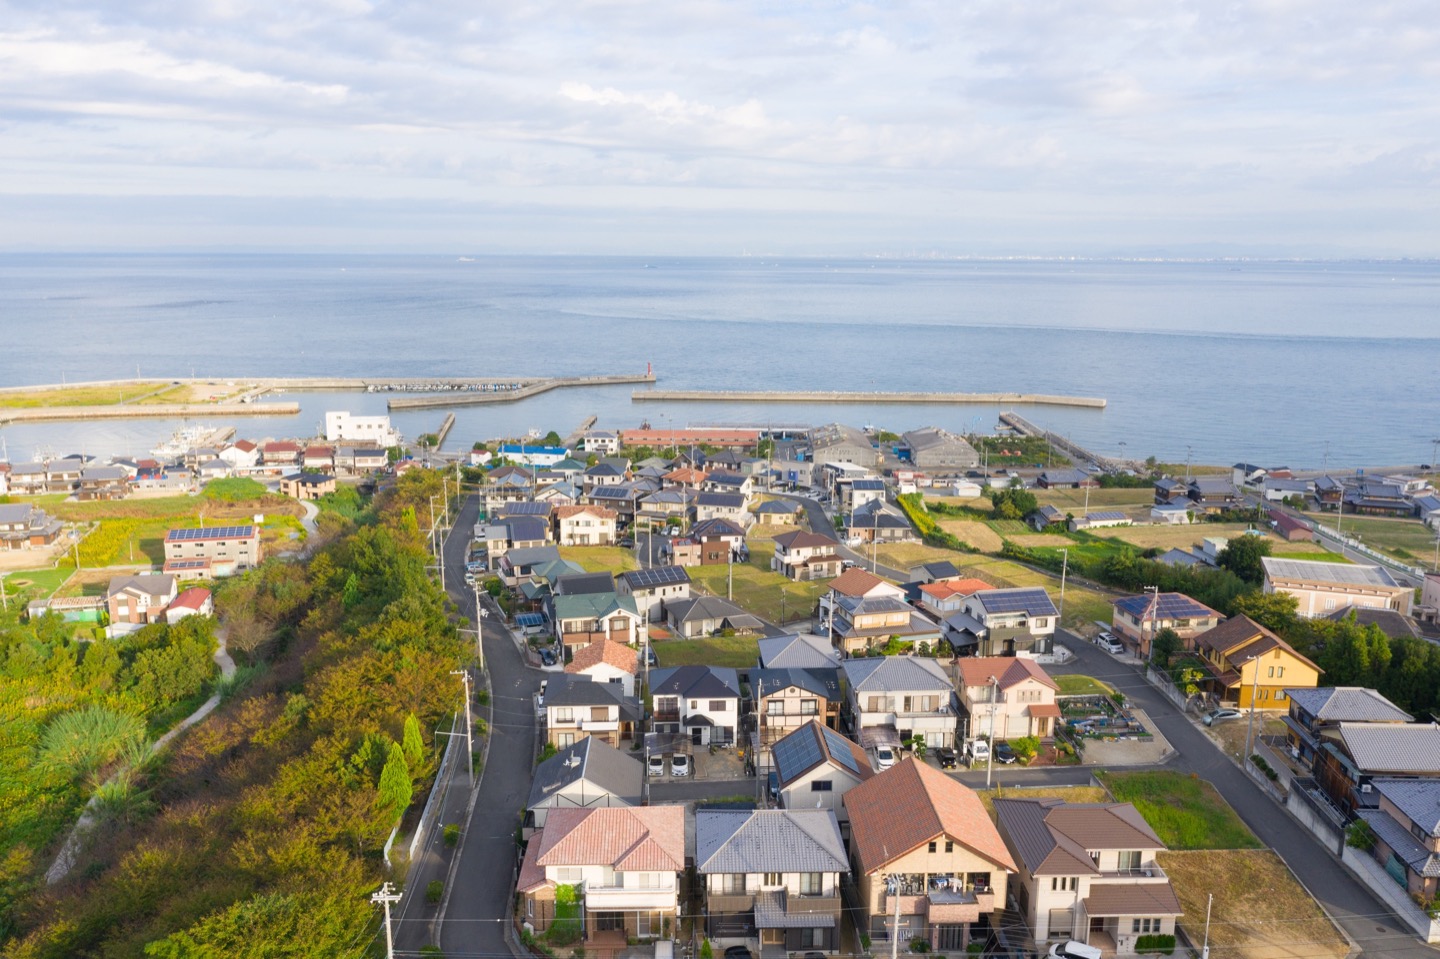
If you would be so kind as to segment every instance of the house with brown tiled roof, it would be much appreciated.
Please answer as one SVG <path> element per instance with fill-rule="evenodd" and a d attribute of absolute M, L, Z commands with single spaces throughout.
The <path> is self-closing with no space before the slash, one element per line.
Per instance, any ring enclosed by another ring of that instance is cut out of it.
<path fill-rule="evenodd" d="M 840 572 L 842 561 L 836 551 L 838 544 L 833 539 L 808 531 L 800 530 L 782 534 L 774 538 L 774 554 L 771 560 L 771 569 L 782 573 L 792 580 L 806 581 L 834 577 Z"/>
<path fill-rule="evenodd" d="M 562 546 L 612 545 L 616 542 L 616 522 L 618 514 L 614 509 L 592 505 L 557 506 L 553 512 L 557 543 Z"/>
<path fill-rule="evenodd" d="M 954 667 L 956 687 L 968 727 L 966 739 L 989 735 L 1000 740 L 1034 735 L 1043 739 L 1052 737 L 1062 715 L 1055 699 L 1059 686 L 1034 660 L 1022 657 L 967 657 L 956 660 Z"/>
<path fill-rule="evenodd" d="M 1246 710 L 1253 704 L 1260 709 L 1289 710 L 1286 687 L 1313 688 L 1318 685 L 1320 669 L 1273 632 L 1243 615 L 1238 615 L 1196 637 L 1196 648 L 1207 674 L 1200 684 L 1213 699 Z"/>
<path fill-rule="evenodd" d="M 1019 867 L 1013 894 L 1028 927 L 1035 952 L 1045 952 L 1047 942 L 1074 940 L 1100 948 L 1105 955 L 1135 955 L 1137 941 L 1141 936 L 1172 935 L 1181 909 L 1169 879 L 1156 860 L 1157 853 L 1167 848 L 1131 803 L 1074 804 L 1055 799 L 996 799 L 994 804 L 1001 834 Z"/>
<path fill-rule="evenodd" d="M 576 649 L 570 662 L 565 665 L 564 671 L 569 674 L 587 677 L 595 682 L 620 684 L 626 696 L 634 696 L 636 676 L 639 662 L 636 650 L 630 646 L 607 638 L 601 639 Z"/>
<path fill-rule="evenodd" d="M 921 608 L 941 619 L 946 618 L 964 608 L 964 601 L 970 596 L 979 591 L 995 589 L 993 585 L 977 578 L 969 577 L 923 584 L 918 587 L 919 603 Z"/>
<path fill-rule="evenodd" d="M 263 444 L 261 448 L 261 463 L 266 466 L 291 466 L 299 464 L 302 450 L 298 444 L 290 441 L 272 441 Z"/>
<path fill-rule="evenodd" d="M 894 931 L 902 944 L 923 939 L 932 951 L 963 952 L 989 922 L 997 922 L 1005 907 L 1008 876 L 1016 870 L 1015 861 L 974 791 L 945 774 L 911 758 L 851 788 L 842 800 L 850 818 L 850 847 L 861 913 L 861 929 L 873 942 L 888 941 Z"/>
<path fill-rule="evenodd" d="M 578 921 L 583 943 L 589 949 L 606 944 L 623 948 L 627 939 L 651 939 L 669 935 L 677 917 L 679 877 L 686 867 L 685 807 L 674 805 L 641 807 L 559 808 L 549 810 L 544 828 L 532 835 L 519 871 L 520 920 L 543 935 L 556 919 L 556 891 L 562 886 L 574 886 L 581 907 Z"/>

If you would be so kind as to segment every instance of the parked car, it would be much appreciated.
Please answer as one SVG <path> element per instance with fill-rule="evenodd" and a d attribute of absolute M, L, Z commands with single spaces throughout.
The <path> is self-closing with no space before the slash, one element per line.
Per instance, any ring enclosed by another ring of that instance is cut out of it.
<path fill-rule="evenodd" d="M 953 748 L 947 747 L 942 747 L 936 750 L 936 759 L 941 769 L 955 769 L 958 765 L 958 760 L 956 752 Z"/>
<path fill-rule="evenodd" d="M 989 740 L 977 739 L 966 744 L 967 763 L 971 765 L 982 763 L 988 763 L 991 754 Z"/>
<path fill-rule="evenodd" d="M 1074 940 L 1052 945 L 1047 954 L 1052 959 L 1101 959 L 1102 953 L 1100 949 Z"/>
<path fill-rule="evenodd" d="M 557 658 L 553 650 L 548 647 L 542 647 L 539 651 L 539 655 L 543 665 L 548 666 L 552 666 L 556 664 Z"/>
<path fill-rule="evenodd" d="M 691 763 L 688 755 L 682 753 L 672 756 L 670 768 L 672 777 L 685 777 L 690 775 Z"/>
<path fill-rule="evenodd" d="M 535 702 L 537 715 L 544 715 L 545 711 L 545 695 L 548 684 L 548 679 L 541 682 L 539 690 L 535 697 Z"/>
<path fill-rule="evenodd" d="M 646 651 L 647 660 L 650 667 L 654 668 L 659 666 L 658 659 L 652 646 L 647 644 Z"/>
<path fill-rule="evenodd" d="M 778 773 L 771 771 L 767 777 L 767 793 L 772 803 L 778 803 L 780 796 L 780 790 Z"/>
<path fill-rule="evenodd" d="M 1015 763 L 1017 759 L 1016 755 L 1008 742 L 1001 741 L 995 744 L 994 749 L 994 754 L 996 761 L 1006 765 Z"/>
<path fill-rule="evenodd" d="M 646 766 L 648 775 L 655 777 L 663 776 L 665 771 L 665 761 L 663 755 L 653 753 L 648 756 Z"/>
<path fill-rule="evenodd" d="M 622 548 L 633 548 L 635 544 L 634 538 L 631 536 L 625 536 L 619 540 L 617 545 Z"/>
<path fill-rule="evenodd" d="M 730 946 L 725 949 L 724 955 L 724 959 L 755 959 L 752 953 L 746 946 Z"/>
<path fill-rule="evenodd" d="M 895 765 L 896 759 L 895 751 L 891 747 L 885 746 L 879 746 L 876 750 L 876 765 L 878 770 L 882 771 Z"/>
<path fill-rule="evenodd" d="M 1125 650 L 1124 644 L 1111 635 L 1108 639 L 1102 637 L 1096 641 L 1100 647 L 1111 654 L 1122 654 Z"/>
<path fill-rule="evenodd" d="M 1217 723 L 1237 719 L 1242 717 L 1243 713 L 1236 709 L 1230 708 L 1217 708 L 1206 713 L 1202 720 L 1205 725 L 1212 726 Z"/>

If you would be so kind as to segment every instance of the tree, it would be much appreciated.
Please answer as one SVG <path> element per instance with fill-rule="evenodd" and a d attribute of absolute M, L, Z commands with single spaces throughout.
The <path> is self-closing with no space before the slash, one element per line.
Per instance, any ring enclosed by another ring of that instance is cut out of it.
<path fill-rule="evenodd" d="M 394 817 L 398 819 L 409 805 L 413 797 L 413 785 L 410 771 L 407 765 L 402 747 L 397 743 L 392 741 L 380 777 L 377 793 L 376 803 L 380 808 L 391 811 Z"/>
<path fill-rule="evenodd" d="M 1020 519 L 1032 512 L 1038 507 L 1038 502 L 1034 494 L 1023 488 L 1017 482 L 1009 487 L 994 491 L 992 495 L 993 513 L 994 517 L 1000 519 Z"/>
<path fill-rule="evenodd" d="M 1158 631 L 1153 638 L 1151 648 L 1151 661 L 1162 669 L 1167 668 L 1171 659 L 1181 648 L 1181 640 L 1178 634 L 1171 627 L 1165 627 Z"/>
<path fill-rule="evenodd" d="M 1269 540 L 1257 535 L 1243 535 L 1230 540 L 1225 548 L 1218 554 L 1217 563 L 1221 568 L 1229 570 L 1247 582 L 1258 584 L 1264 580 L 1263 558 L 1271 555 L 1271 546 Z"/>
<path fill-rule="evenodd" d="M 1245 615 L 1260 625 L 1276 633 L 1285 634 L 1292 630 L 1297 622 L 1298 600 L 1293 595 L 1281 592 L 1267 593 L 1252 591 L 1237 596 L 1231 604 L 1232 614 Z"/>
<path fill-rule="evenodd" d="M 550 430 L 542 440 L 543 445 L 552 447 L 556 447 L 560 446 L 562 442 L 562 437 L 554 430 Z"/>
<path fill-rule="evenodd" d="M 417 717 L 413 712 L 407 715 L 403 729 L 402 748 L 407 762 L 410 768 L 417 769 L 421 767 L 424 757 L 424 745 Z"/>

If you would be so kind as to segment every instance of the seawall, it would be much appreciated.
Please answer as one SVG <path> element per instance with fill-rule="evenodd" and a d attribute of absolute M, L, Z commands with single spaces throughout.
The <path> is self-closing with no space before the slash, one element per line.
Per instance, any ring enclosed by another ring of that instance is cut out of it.
<path fill-rule="evenodd" d="M 632 393 L 633 401 L 682 401 L 800 403 L 980 404 L 993 405 L 1044 405 L 1103 409 L 1107 403 L 1105 398 L 1018 393 L 868 392 L 860 391 L 739 391 L 713 390 L 643 390 Z"/>
<path fill-rule="evenodd" d="M 292 402 L 221 404 L 169 404 L 48 407 L 17 409 L 0 409 L 0 424 L 26 422 L 107 419 L 184 419 L 271 416 L 292 416 L 300 414 L 300 405 Z"/>

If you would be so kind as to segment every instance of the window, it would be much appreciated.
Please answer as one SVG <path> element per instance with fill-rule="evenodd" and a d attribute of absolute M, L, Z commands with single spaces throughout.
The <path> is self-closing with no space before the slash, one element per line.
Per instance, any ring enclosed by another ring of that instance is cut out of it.
<path fill-rule="evenodd" d="M 1118 868 L 1121 870 L 1138 870 L 1141 865 L 1141 852 L 1137 850 L 1128 850 L 1118 852 Z"/>
<path fill-rule="evenodd" d="M 590 721 L 595 722 L 603 722 L 610 720 L 609 707 L 601 706 L 591 707 L 590 716 Z"/>
<path fill-rule="evenodd" d="M 1052 877 L 1051 882 L 1051 891 L 1074 891 L 1078 890 L 1078 877 Z"/>
<path fill-rule="evenodd" d="M 819 949 L 824 948 L 825 944 L 824 940 L 825 932 L 824 928 L 803 929 L 801 935 L 801 945 Z"/>
<path fill-rule="evenodd" d="M 809 896 L 820 895 L 823 891 L 823 874 L 819 872 L 807 872 L 799 874 L 799 884 L 800 894 Z"/>
<path fill-rule="evenodd" d="M 555 879 L 558 883 L 574 883 L 583 880 L 583 867 L 557 867 Z"/>
<path fill-rule="evenodd" d="M 812 792 L 829 792 L 833 791 L 833 782 L 828 780 L 817 780 L 811 782 L 811 788 Z"/>
<path fill-rule="evenodd" d="M 1132 933 L 1158 933 L 1161 927 L 1159 918 L 1142 918 L 1138 919 L 1132 919 Z"/>
<path fill-rule="evenodd" d="M 708 711 L 713 712 L 724 712 L 728 710 L 728 701 L 722 700 L 711 700 L 708 704 Z"/>
<path fill-rule="evenodd" d="M 945 845 L 945 853 L 952 853 L 954 850 L 954 843 L 950 840 L 946 840 Z"/>
<path fill-rule="evenodd" d="M 805 699 L 801 701 L 801 715 L 818 715 L 818 701 L 814 699 Z"/>
<path fill-rule="evenodd" d="M 937 841 L 931 841 L 928 845 L 928 852 L 933 853 L 937 852 Z"/>
<path fill-rule="evenodd" d="M 783 877 L 781 873 L 764 873 L 763 886 L 778 886 L 783 885 Z"/>
<path fill-rule="evenodd" d="M 766 715 L 771 716 L 776 716 L 783 715 L 784 711 L 784 705 L 783 701 L 775 699 L 767 700 L 766 709 Z"/>
<path fill-rule="evenodd" d="M 573 712 L 572 707 L 556 707 L 556 714 L 555 721 L 558 723 L 574 723 Z"/>
<path fill-rule="evenodd" d="M 1275 678 L 1275 666 L 1269 666 L 1268 671 L 1267 678 Z"/>
<path fill-rule="evenodd" d="M 526 914 L 528 918 L 533 918 L 534 914 L 534 898 L 526 897 Z"/>
<path fill-rule="evenodd" d="M 746 874 L 723 874 L 717 877 L 718 890 L 723 894 L 743 894 L 746 890 Z"/>

